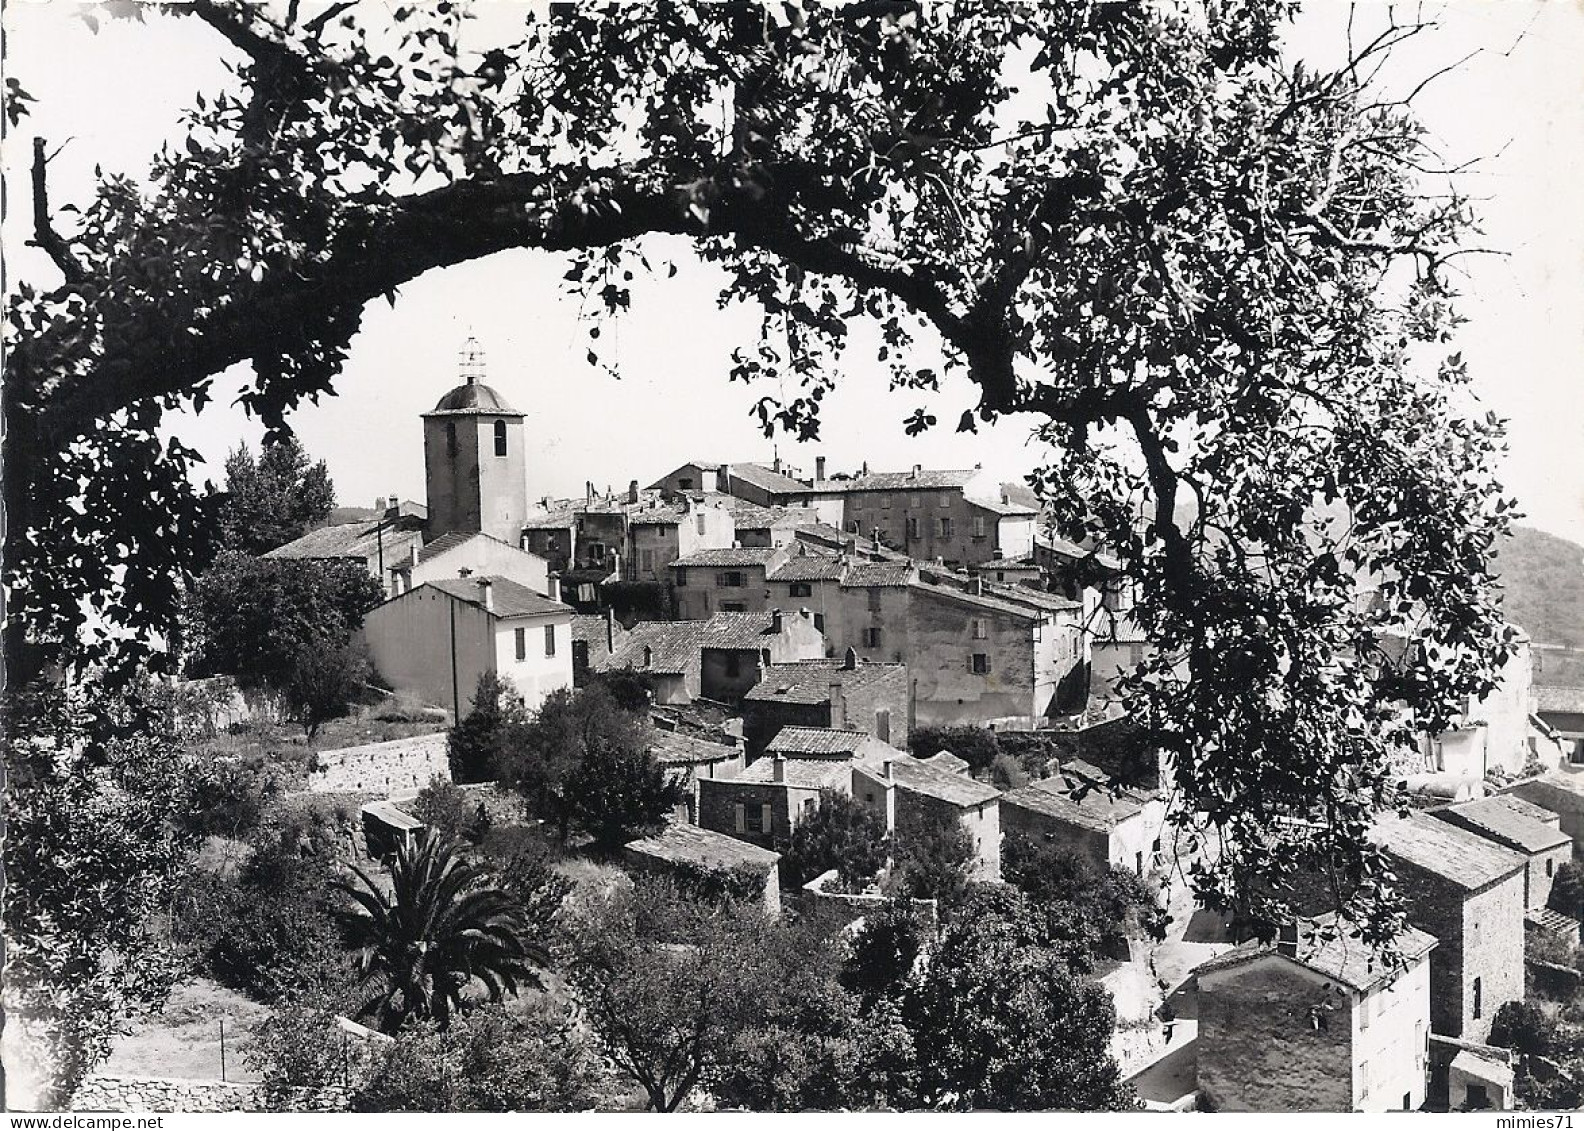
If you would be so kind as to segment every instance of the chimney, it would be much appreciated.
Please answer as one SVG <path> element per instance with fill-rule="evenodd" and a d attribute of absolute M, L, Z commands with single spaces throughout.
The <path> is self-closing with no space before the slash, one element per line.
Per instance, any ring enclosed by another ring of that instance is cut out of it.
<path fill-rule="evenodd" d="M 472 567 L 461 567 L 458 571 L 459 578 L 467 578 L 471 576 L 473 572 Z"/>
<path fill-rule="evenodd" d="M 920 464 L 914 464 L 911 470 L 910 478 L 916 480 L 919 478 L 922 467 Z"/>
<path fill-rule="evenodd" d="M 1003 487 L 1000 493 L 1000 500 L 1003 505 L 1010 504 L 1010 493 Z"/>
<path fill-rule="evenodd" d="M 778 753 L 773 756 L 772 770 L 774 782 L 781 783 L 785 781 L 785 759 Z"/>
<path fill-rule="evenodd" d="M 420 541 L 415 538 L 409 544 L 409 562 L 410 566 L 415 567 L 419 564 L 420 552 Z"/>
<path fill-rule="evenodd" d="M 561 599 L 561 582 L 559 576 L 555 575 L 551 575 L 548 579 L 548 598 L 553 601 L 559 602 Z"/>
<path fill-rule="evenodd" d="M 487 577 L 480 577 L 477 582 L 481 598 L 485 609 L 490 612 L 494 612 L 493 587 L 491 579 Z"/>
<path fill-rule="evenodd" d="M 783 617 L 780 609 L 773 609 L 771 613 L 771 634 L 779 636 L 783 630 Z"/>
<path fill-rule="evenodd" d="M 585 488 L 586 486 L 586 501 L 592 501 L 595 497 L 595 489 L 592 481 L 586 481 Z"/>
<path fill-rule="evenodd" d="M 869 472 L 869 466 L 866 460 L 862 462 L 861 469 L 861 476 L 868 476 Z"/>
<path fill-rule="evenodd" d="M 731 481 L 729 465 L 722 465 L 717 472 L 717 489 L 720 493 L 729 494 Z"/>
<path fill-rule="evenodd" d="M 614 610 L 608 607 L 605 611 L 605 618 L 607 649 L 608 652 L 614 652 L 614 630 L 615 626 L 614 615 Z"/>
<path fill-rule="evenodd" d="M 1296 958 L 1298 946 L 1300 926 L 1296 920 L 1290 920 L 1281 924 L 1276 942 L 1277 952 Z"/>
<path fill-rule="evenodd" d="M 643 651 L 643 665 L 645 669 L 652 667 L 653 657 L 653 650 L 651 646 L 645 645 Z"/>
<path fill-rule="evenodd" d="M 815 467 L 814 482 L 819 483 L 825 481 L 826 475 L 826 457 L 822 455 L 815 458 Z"/>
<path fill-rule="evenodd" d="M 998 548 L 993 550 L 992 551 L 992 560 L 1002 560 L 1004 557 L 1004 551 Z"/>
<path fill-rule="evenodd" d="M 639 501 L 639 485 L 637 479 L 632 479 L 629 484 L 627 500 L 629 504 L 637 504 Z"/>
<path fill-rule="evenodd" d="M 893 759 L 885 759 L 882 764 L 882 777 L 888 781 L 892 779 L 893 775 Z"/>
<path fill-rule="evenodd" d="M 981 575 L 976 574 L 972 577 L 971 584 L 971 591 L 974 596 L 983 596 L 983 580 Z"/>
<path fill-rule="evenodd" d="M 830 719 L 830 730 L 847 730 L 846 708 L 843 692 L 843 685 L 840 679 L 832 678 L 829 683 Z"/>
<path fill-rule="evenodd" d="M 782 473 L 782 464 L 778 454 L 773 456 L 772 466 L 772 470 L 778 474 Z"/>
<path fill-rule="evenodd" d="M 845 650 L 842 666 L 844 670 L 855 670 L 858 664 L 858 656 L 854 648 L 850 647 Z"/>

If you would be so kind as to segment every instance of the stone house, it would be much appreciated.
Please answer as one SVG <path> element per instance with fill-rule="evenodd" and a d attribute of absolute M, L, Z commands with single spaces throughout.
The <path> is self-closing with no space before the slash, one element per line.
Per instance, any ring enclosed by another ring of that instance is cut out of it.
<path fill-rule="evenodd" d="M 361 631 L 376 669 L 395 691 L 410 693 L 426 702 L 449 708 L 456 719 L 467 715 L 479 676 L 490 671 L 514 686 L 530 709 L 535 709 L 552 690 L 572 687 L 571 608 L 532 591 L 512 580 L 483 577 L 433 580 L 389 600 L 367 613 Z"/>
<path fill-rule="evenodd" d="M 633 505 L 628 514 L 629 544 L 627 548 L 627 568 L 621 580 L 664 583 L 671 583 L 670 563 L 703 550 L 731 548 L 736 540 L 735 522 L 730 511 L 722 507 L 696 502 L 686 495 L 671 501 L 655 500 L 643 505 Z"/>
<path fill-rule="evenodd" d="M 779 756 L 789 759 L 830 759 L 846 761 L 893 758 L 905 753 L 866 732 L 797 726 L 785 726 L 766 744 L 765 755 L 770 757 Z"/>
<path fill-rule="evenodd" d="M 767 666 L 763 679 L 742 697 L 744 736 L 750 760 L 763 753 L 768 743 L 784 726 L 794 726 L 863 731 L 898 747 L 905 746 L 910 728 L 908 671 L 904 664 L 862 663 L 851 648 L 839 659 L 813 660 Z"/>
<path fill-rule="evenodd" d="M 1166 814 L 1165 804 L 1155 792 L 1113 785 L 1110 775 L 1075 759 L 1063 764 L 1059 773 L 1001 795 L 1001 818 L 1003 833 L 1058 844 L 1086 857 L 1102 868 L 1117 867 L 1143 875 L 1161 866 L 1161 840 Z"/>
<path fill-rule="evenodd" d="M 722 549 L 701 550 L 677 559 L 669 567 L 679 618 L 706 620 L 717 612 L 763 612 L 779 603 L 771 599 L 766 577 L 785 561 L 791 551 L 786 547 L 735 547 Z"/>
<path fill-rule="evenodd" d="M 815 627 L 827 638 L 827 654 L 832 654 L 836 647 L 835 640 L 843 638 L 841 616 L 841 582 L 848 569 L 847 559 L 836 552 L 799 540 L 791 549 L 785 561 L 767 574 L 768 601 L 784 608 L 795 607 L 810 609 Z"/>
<path fill-rule="evenodd" d="M 780 894 L 778 868 L 780 854 L 728 835 L 690 824 L 672 823 L 657 835 L 628 842 L 623 849 L 623 857 L 632 868 L 689 880 L 701 873 L 732 873 L 759 877 L 760 899 L 767 915 L 775 918 L 780 912 Z"/>
<path fill-rule="evenodd" d="M 717 496 L 721 505 L 732 515 L 735 525 L 737 543 L 746 547 L 787 545 L 796 541 L 798 529 L 813 521 L 807 510 L 782 506 L 765 507 L 730 496 Z"/>
<path fill-rule="evenodd" d="M 1584 859 L 1584 774 L 1560 769 L 1551 773 L 1515 783 L 1505 791 L 1505 795 L 1518 797 L 1558 816 L 1559 828 L 1572 839 L 1574 860 Z"/>
<path fill-rule="evenodd" d="M 660 491 L 668 497 L 701 492 L 716 492 L 734 497 L 762 507 L 801 505 L 802 498 L 809 493 L 809 486 L 785 473 L 777 458 L 771 466 L 754 463 L 721 463 L 700 461 L 684 464 L 653 484 L 652 488 Z"/>
<path fill-rule="evenodd" d="M 840 529 L 863 538 L 873 538 L 918 560 L 940 560 L 952 567 L 990 561 L 999 552 L 1003 558 L 1020 556 L 1031 552 L 1037 508 L 1015 500 L 1006 486 L 992 482 L 980 469 L 934 471 L 915 465 L 909 472 L 863 473 L 852 479 L 814 484 L 814 489 L 839 492 L 844 503 Z"/>
<path fill-rule="evenodd" d="M 766 847 L 785 848 L 798 824 L 818 809 L 822 790 L 847 792 L 851 782 L 850 762 L 842 758 L 785 758 L 773 754 L 756 760 L 732 777 L 698 782 L 698 818 L 700 826 Z"/>
<path fill-rule="evenodd" d="M 1482 1042 L 1487 1040 L 1493 1018 L 1502 1004 L 1524 998 L 1525 907 L 1526 858 L 1475 834 L 1421 812 L 1404 818 L 1389 814 L 1376 823 L 1372 835 L 1388 854 L 1407 903 L 1408 923 L 1440 941 L 1430 964 L 1431 1026 L 1436 1034 Z"/>
<path fill-rule="evenodd" d="M 559 592 L 552 593 L 549 564 L 545 559 L 484 532 L 450 532 L 420 547 L 413 545 L 407 560 L 389 564 L 390 592 L 399 593 L 431 581 L 452 579 L 462 575 L 490 576 L 510 580 L 536 593 L 559 599 Z"/>
<path fill-rule="evenodd" d="M 687 796 L 679 808 L 677 818 L 698 824 L 698 783 L 703 780 L 724 779 L 736 776 L 744 767 L 744 753 L 741 746 L 712 741 L 684 731 L 663 727 L 657 722 L 651 731 L 649 752 L 658 764 L 665 768 L 670 778 L 682 785 Z"/>
<path fill-rule="evenodd" d="M 574 614 L 572 621 L 572 651 L 574 682 L 578 686 L 582 686 L 590 672 L 602 670 L 613 652 L 626 637 L 628 631 L 616 620 L 613 612 L 608 609 L 599 614 Z"/>
<path fill-rule="evenodd" d="M 885 818 L 886 827 L 900 844 L 919 832 L 955 822 L 967 832 L 976 849 L 971 878 L 982 883 L 1000 881 L 1001 841 L 999 806 L 1000 793 L 995 787 L 899 753 L 890 756 L 872 757 L 851 764 L 851 792 L 854 799 Z"/>
<path fill-rule="evenodd" d="M 1431 815 L 1474 833 L 1525 857 L 1525 907 L 1532 912 L 1546 908 L 1557 867 L 1572 858 L 1572 839 L 1561 830 L 1557 815 L 1513 795 L 1496 795 L 1432 810 Z"/>
<path fill-rule="evenodd" d="M 734 704 L 761 679 L 765 668 L 773 664 L 824 658 L 825 637 L 814 625 L 812 615 L 807 609 L 784 613 L 779 608 L 760 613 L 718 613 L 705 624 L 700 635 L 702 696 L 721 702 Z"/>
<path fill-rule="evenodd" d="M 1410 927 L 1396 941 L 1407 967 L 1400 971 L 1381 963 L 1370 949 L 1330 918 L 1303 923 L 1295 935 L 1273 945 L 1247 943 L 1200 965 L 1197 970 L 1197 1081 L 1202 1107 L 1212 1110 L 1261 1112 L 1418 1110 L 1426 1098 L 1432 955 L 1437 939 Z M 1327 927 L 1334 938 L 1318 933 Z"/>
<path fill-rule="evenodd" d="M 366 521 L 328 525 L 307 532 L 297 539 L 269 551 L 262 556 L 274 560 L 320 561 L 350 561 L 357 564 L 383 585 L 387 597 L 396 594 L 391 571 L 396 564 L 409 562 L 414 553 L 422 547 L 425 519 L 421 511 L 409 512 L 406 506 L 397 506 L 386 511 L 384 516 Z"/>
<path fill-rule="evenodd" d="M 627 670 L 644 675 L 650 680 L 656 705 L 685 705 L 702 693 L 700 641 L 705 622 L 684 620 L 639 622 L 626 632 L 608 656 L 601 663 L 591 663 L 592 670 L 599 672 Z"/>

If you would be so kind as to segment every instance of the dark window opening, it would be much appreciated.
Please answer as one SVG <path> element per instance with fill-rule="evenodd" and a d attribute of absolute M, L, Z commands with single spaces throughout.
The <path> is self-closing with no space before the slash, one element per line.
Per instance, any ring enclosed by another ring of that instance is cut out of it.
<path fill-rule="evenodd" d="M 455 422 L 447 422 L 446 427 L 446 436 L 447 454 L 449 458 L 455 458 L 458 453 L 458 443 Z"/>
<path fill-rule="evenodd" d="M 494 452 L 497 457 L 504 457 L 508 454 L 507 441 L 507 429 L 505 421 L 499 420 L 494 423 Z"/>

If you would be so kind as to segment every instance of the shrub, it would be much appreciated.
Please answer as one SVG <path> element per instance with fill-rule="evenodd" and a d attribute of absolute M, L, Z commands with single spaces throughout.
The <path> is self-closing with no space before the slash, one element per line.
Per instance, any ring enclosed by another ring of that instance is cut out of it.
<path fill-rule="evenodd" d="M 947 904 L 964 895 L 969 885 L 976 857 L 976 847 L 970 834 L 955 820 L 932 823 L 897 837 L 895 853 L 896 863 L 887 894 L 903 894 L 913 898 L 934 899 Z"/>
<path fill-rule="evenodd" d="M 491 821 L 483 804 L 470 799 L 466 792 L 451 782 L 437 777 L 419 793 L 412 806 L 412 815 L 442 835 L 450 839 L 479 843 L 489 831 Z"/>
<path fill-rule="evenodd" d="M 1509 1001 L 1501 1005 L 1493 1020 L 1489 1041 L 1493 1045 L 1509 1048 L 1527 1055 L 1547 1055 L 1556 1045 L 1556 1024 L 1538 1005 L 1527 1001 Z"/>
<path fill-rule="evenodd" d="M 1018 760 L 1005 753 L 996 755 L 989 768 L 990 779 L 993 784 L 1004 790 L 1016 789 L 1027 784 L 1030 779 L 1030 774 Z"/>
<path fill-rule="evenodd" d="M 782 886 L 792 891 L 832 868 L 836 870 L 842 890 L 851 892 L 862 891 L 885 866 L 890 847 L 884 819 L 848 795 L 831 790 L 822 790 L 817 809 L 794 828 L 790 845 L 781 861 Z"/>
<path fill-rule="evenodd" d="M 917 757 L 928 757 L 944 749 L 967 761 L 972 772 L 978 773 L 987 770 L 1001 751 L 997 733 L 988 729 L 971 726 L 922 727 L 911 731 L 909 738 L 910 751 Z"/>
<path fill-rule="evenodd" d="M 1561 864 L 1557 870 L 1548 900 L 1549 907 L 1577 919 L 1584 918 L 1584 868 L 1570 860 Z"/>

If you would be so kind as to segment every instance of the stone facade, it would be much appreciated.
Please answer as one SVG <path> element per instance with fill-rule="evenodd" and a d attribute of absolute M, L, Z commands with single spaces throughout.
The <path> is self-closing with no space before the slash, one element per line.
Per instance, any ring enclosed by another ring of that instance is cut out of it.
<path fill-rule="evenodd" d="M 377 794 L 381 796 L 422 789 L 436 779 L 450 781 L 446 732 L 439 732 L 379 743 L 318 752 L 316 756 L 317 766 L 309 776 L 308 789 L 315 793 Z"/>
<path fill-rule="evenodd" d="M 902 665 L 861 665 L 855 668 L 844 667 L 842 662 L 829 662 L 813 674 L 828 687 L 823 695 L 794 697 L 783 700 L 760 692 L 778 680 L 785 669 L 774 667 L 767 669 L 765 679 L 743 701 L 744 734 L 749 760 L 759 757 L 770 740 L 786 725 L 845 730 L 860 730 L 894 746 L 906 749 L 910 727 L 908 670 Z"/>

